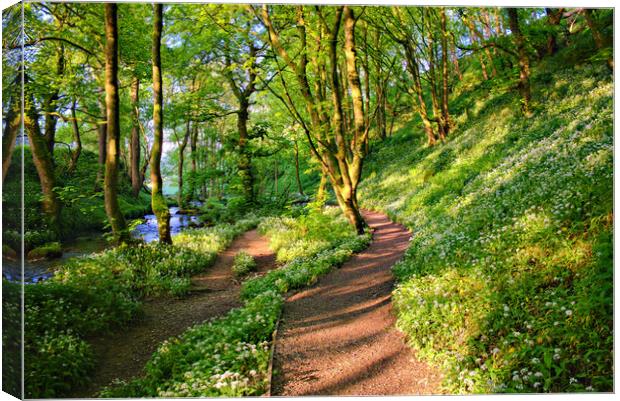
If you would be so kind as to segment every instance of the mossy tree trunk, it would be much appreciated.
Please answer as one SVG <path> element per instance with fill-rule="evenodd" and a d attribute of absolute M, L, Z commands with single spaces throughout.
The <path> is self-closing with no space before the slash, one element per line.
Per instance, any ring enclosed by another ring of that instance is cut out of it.
<path fill-rule="evenodd" d="M 155 3 L 153 6 L 154 13 L 153 24 L 152 47 L 153 92 L 154 104 L 153 114 L 154 136 L 150 159 L 151 189 L 151 197 L 152 209 L 157 218 L 159 237 L 159 242 L 168 244 L 172 243 L 170 229 L 170 213 L 163 192 L 163 182 L 161 172 L 161 163 L 163 140 L 163 94 L 161 68 L 161 38 L 163 26 L 163 7 L 161 3 Z"/>
<path fill-rule="evenodd" d="M 54 160 L 54 149 L 56 133 L 56 128 L 58 116 L 59 89 L 55 86 L 45 99 L 44 110 L 45 108 L 44 129 L 44 134 L 48 149 L 53 162 Z M 56 69 L 56 76 L 61 78 L 64 73 L 64 66 L 65 62 L 64 57 L 64 46 L 60 43 L 58 51 L 58 57 Z"/>
<path fill-rule="evenodd" d="M 118 40 L 117 5 L 112 3 L 105 3 L 105 34 L 106 38 L 105 61 L 106 117 L 107 124 L 106 137 L 106 152 L 104 182 L 104 199 L 105 209 L 116 242 L 126 241 L 129 237 L 125 220 L 118 202 L 118 174 L 120 142 L 119 98 L 118 89 Z"/>
<path fill-rule="evenodd" d="M 257 91 L 256 82 L 257 77 L 256 66 L 256 58 L 258 50 L 253 43 L 249 43 L 248 60 L 249 62 L 244 75 L 248 77 L 244 87 L 243 82 L 237 82 L 233 74 L 232 60 L 227 57 L 225 61 L 226 67 L 224 72 L 230 87 L 238 102 L 237 119 L 237 129 L 239 137 L 238 142 L 238 159 L 237 166 L 241 189 L 241 193 L 247 206 L 255 205 L 254 180 L 252 169 L 252 156 L 248 147 L 249 136 L 248 129 L 250 100 L 253 94 Z M 248 25 L 246 34 L 249 35 L 250 25 Z"/>
<path fill-rule="evenodd" d="M 448 136 L 450 129 L 449 98 L 449 88 L 448 81 L 449 75 L 448 52 L 448 41 L 447 20 L 444 6 L 440 10 L 441 39 L 442 59 L 442 119 L 444 135 Z"/>
<path fill-rule="evenodd" d="M 39 115 L 37 111 L 33 94 L 28 87 L 27 78 L 24 74 L 25 100 L 24 126 L 28 136 L 34 164 L 38 174 L 43 195 L 42 204 L 42 208 L 46 218 L 48 226 L 57 237 L 60 235 L 60 221 L 61 203 L 54 189 L 56 186 L 56 179 L 54 169 L 54 165 L 45 138 L 41 133 L 39 122 Z"/>
<path fill-rule="evenodd" d="M 10 96 L 8 108 L 5 119 L 5 125 L 2 140 L 2 155 L 3 159 L 2 166 L 2 179 L 4 183 L 11 162 L 12 157 L 15 146 L 17 135 L 20 129 L 22 111 L 20 102 L 21 96 L 20 90 L 21 86 L 21 76 L 18 74 L 12 84 L 9 95 Z"/>
<path fill-rule="evenodd" d="M 101 189 L 103 180 L 103 174 L 105 167 L 106 158 L 107 136 L 107 121 L 105 100 L 100 100 L 100 110 L 102 115 L 101 120 L 104 122 L 98 123 L 97 127 L 98 137 L 98 168 L 95 185 L 95 189 L 97 190 Z"/>

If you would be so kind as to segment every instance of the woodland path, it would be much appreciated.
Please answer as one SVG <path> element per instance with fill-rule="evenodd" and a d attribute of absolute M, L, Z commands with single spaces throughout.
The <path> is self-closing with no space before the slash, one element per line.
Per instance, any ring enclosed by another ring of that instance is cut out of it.
<path fill-rule="evenodd" d="M 180 299 L 165 297 L 148 300 L 143 304 L 143 313 L 125 329 L 121 329 L 114 333 L 92 339 L 91 343 L 97 356 L 97 367 L 93 375 L 90 385 L 77 391 L 73 396 L 81 398 L 94 397 L 96 393 L 115 379 L 129 380 L 142 374 L 144 366 L 158 346 L 166 339 L 180 334 L 190 327 L 213 317 L 222 316 L 231 309 L 243 305 L 239 297 L 240 283 L 235 280 L 231 271 L 234 257 L 240 250 L 244 250 L 254 257 L 257 263 L 257 273 L 262 274 L 276 266 L 275 253 L 269 249 L 268 239 L 259 235 L 255 229 L 238 236 L 228 248 L 219 254 L 214 264 L 201 274 L 192 277 L 192 286 L 188 295 Z"/>
<path fill-rule="evenodd" d="M 440 376 L 427 365 L 417 360 L 411 348 L 406 345 L 404 336 L 394 328 L 395 319 L 391 311 L 391 294 L 394 280 L 389 268 L 401 258 L 408 246 L 411 233 L 401 225 L 393 223 L 384 215 L 365 211 L 364 216 L 368 224 L 374 228 L 373 241 L 367 249 L 354 256 L 341 267 L 320 279 L 315 286 L 291 296 L 286 302 L 275 348 L 272 394 L 284 396 L 317 395 L 407 395 L 437 393 Z"/>

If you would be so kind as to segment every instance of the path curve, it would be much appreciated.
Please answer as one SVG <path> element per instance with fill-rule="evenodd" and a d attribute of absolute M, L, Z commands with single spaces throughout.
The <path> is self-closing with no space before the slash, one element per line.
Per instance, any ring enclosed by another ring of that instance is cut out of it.
<path fill-rule="evenodd" d="M 374 228 L 373 241 L 367 249 L 354 256 L 341 267 L 320 279 L 316 285 L 287 299 L 275 347 L 274 362 L 273 394 L 285 396 L 314 395 L 405 395 L 438 393 L 439 374 L 424 363 L 417 360 L 413 351 L 405 343 L 404 336 L 394 328 L 395 319 L 391 311 L 391 294 L 394 282 L 390 267 L 400 259 L 408 247 L 410 232 L 401 225 L 393 223 L 384 215 L 373 212 L 363 212 L 367 223 Z"/>
<path fill-rule="evenodd" d="M 110 384 L 114 379 L 129 380 L 142 374 L 145 365 L 157 348 L 164 340 L 180 334 L 190 327 L 213 317 L 225 315 L 230 309 L 243 305 L 239 298 L 240 285 L 233 277 L 231 270 L 234 257 L 240 250 L 244 250 L 253 256 L 257 263 L 257 273 L 263 273 L 275 267 L 276 261 L 274 252 L 268 248 L 269 242 L 267 238 L 259 235 L 257 230 L 251 230 L 237 237 L 228 248 L 219 254 L 214 264 L 203 273 L 193 277 L 190 292 L 186 297 L 179 299 L 164 297 L 148 300 L 143 305 L 143 313 L 125 329 L 119 329 L 113 334 L 90 339 L 97 357 L 97 367 L 88 387 L 77 390 L 74 396 L 81 398 L 92 397 L 105 386 Z"/>

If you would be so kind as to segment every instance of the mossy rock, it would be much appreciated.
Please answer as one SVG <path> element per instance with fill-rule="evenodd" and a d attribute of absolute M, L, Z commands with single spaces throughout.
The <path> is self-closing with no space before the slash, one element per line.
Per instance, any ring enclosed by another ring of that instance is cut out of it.
<path fill-rule="evenodd" d="M 48 259 L 57 258 L 62 256 L 62 251 L 61 246 L 59 242 L 52 242 L 36 248 L 32 249 L 27 255 L 27 260 L 33 260 Z"/>
<path fill-rule="evenodd" d="M 5 244 L 3 244 L 2 247 L 2 256 L 9 259 L 16 260 L 18 256 L 16 251 L 12 248 L 9 246 Z"/>

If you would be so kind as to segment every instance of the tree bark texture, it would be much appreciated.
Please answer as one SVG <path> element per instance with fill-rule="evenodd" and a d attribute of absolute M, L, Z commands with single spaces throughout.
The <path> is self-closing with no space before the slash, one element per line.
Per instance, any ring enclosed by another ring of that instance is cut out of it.
<path fill-rule="evenodd" d="M 163 7 L 161 3 L 155 3 L 153 6 L 154 13 L 153 24 L 152 47 L 153 94 L 154 102 L 153 116 L 154 134 L 154 139 L 150 157 L 151 179 L 152 190 L 151 197 L 152 208 L 158 222 L 159 242 L 168 244 L 172 243 L 170 229 L 170 213 L 163 192 L 163 182 L 161 172 L 161 164 L 162 150 L 164 138 L 163 127 L 163 95 L 161 65 L 161 40 L 163 25 Z"/>
<path fill-rule="evenodd" d="M 106 152 L 104 182 L 104 200 L 106 213 L 116 241 L 121 242 L 128 239 L 126 223 L 118 202 L 118 170 L 119 164 L 120 142 L 119 100 L 118 87 L 118 40 L 117 5 L 113 3 L 105 3 L 105 33 L 106 37 L 105 60 L 106 119 L 107 123 L 106 138 Z"/>

